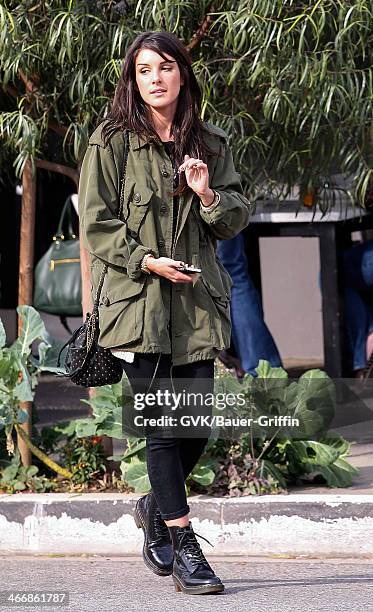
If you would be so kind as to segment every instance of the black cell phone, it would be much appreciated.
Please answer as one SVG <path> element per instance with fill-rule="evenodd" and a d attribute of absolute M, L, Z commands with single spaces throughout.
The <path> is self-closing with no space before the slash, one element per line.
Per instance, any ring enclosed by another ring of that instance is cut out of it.
<path fill-rule="evenodd" d="M 202 270 L 199 268 L 194 267 L 196 266 L 186 264 L 186 265 L 176 268 L 176 270 L 185 274 L 200 273 Z"/>

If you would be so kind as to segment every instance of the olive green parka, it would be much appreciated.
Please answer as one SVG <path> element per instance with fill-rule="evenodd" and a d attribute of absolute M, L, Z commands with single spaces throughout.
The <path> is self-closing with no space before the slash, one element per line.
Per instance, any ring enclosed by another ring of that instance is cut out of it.
<path fill-rule="evenodd" d="M 216 239 L 230 239 L 246 227 L 249 221 L 250 202 L 244 197 L 239 174 L 235 169 L 226 133 L 221 129 L 205 121 L 205 136 L 208 146 L 219 153 L 218 157 L 208 156 L 207 161 L 211 187 L 217 191 L 222 199 L 211 213 L 204 211 L 197 195 L 189 188 L 179 199 L 178 215 L 174 240 L 172 245 L 173 211 L 173 170 L 171 161 L 161 143 L 155 143 L 133 132 L 129 133 L 130 150 L 128 156 L 122 217 L 117 219 L 122 176 L 124 148 L 123 134 L 116 131 L 104 148 L 102 137 L 103 122 L 92 134 L 82 163 L 79 186 L 79 211 L 81 238 L 90 255 L 92 294 L 94 299 L 103 265 L 108 264 L 99 304 L 100 337 L 99 344 L 104 347 L 122 347 L 128 351 L 143 353 L 171 353 L 173 365 L 177 365 L 216 357 L 219 350 L 229 347 L 231 334 L 230 307 L 231 279 L 216 256 Z M 202 271 L 192 283 L 174 283 L 155 274 L 149 275 L 140 270 L 141 261 L 146 253 L 173 258 L 201 267 Z M 127 223 L 123 221 L 129 212 Z"/>

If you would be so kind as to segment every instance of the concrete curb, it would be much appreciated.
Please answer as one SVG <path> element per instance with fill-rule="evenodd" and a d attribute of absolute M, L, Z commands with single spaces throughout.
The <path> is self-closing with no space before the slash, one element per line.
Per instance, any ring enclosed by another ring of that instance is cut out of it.
<path fill-rule="evenodd" d="M 264 495 L 259 497 L 215 498 L 201 495 L 188 498 L 193 529 L 213 543 L 214 549 L 200 539 L 201 545 L 207 555 L 284 556 L 364 558 L 373 558 L 373 495 L 290 494 L 286 495 Z M 134 505 L 139 496 L 113 493 L 92 493 L 82 494 L 46 493 L 31 494 L 0 495 L 0 553 L 13 553 L 141 555 L 143 538 L 142 531 L 137 529 L 133 520 Z"/>

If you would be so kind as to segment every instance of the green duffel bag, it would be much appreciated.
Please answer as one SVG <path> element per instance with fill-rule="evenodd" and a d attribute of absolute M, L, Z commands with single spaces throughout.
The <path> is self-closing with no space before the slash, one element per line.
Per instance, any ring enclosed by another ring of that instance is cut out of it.
<path fill-rule="evenodd" d="M 33 305 L 38 310 L 60 316 L 62 323 L 66 316 L 82 316 L 82 286 L 80 264 L 79 240 L 73 231 L 72 218 L 73 204 L 69 195 L 63 207 L 57 231 L 49 248 L 36 265 L 34 277 L 34 290 Z M 67 227 L 67 234 L 63 233 L 63 227 Z"/>

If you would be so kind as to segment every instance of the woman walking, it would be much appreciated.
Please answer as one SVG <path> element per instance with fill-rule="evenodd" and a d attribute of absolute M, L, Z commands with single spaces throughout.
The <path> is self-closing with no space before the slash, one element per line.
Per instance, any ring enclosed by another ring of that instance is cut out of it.
<path fill-rule="evenodd" d="M 108 264 L 99 307 L 100 345 L 109 348 L 120 360 L 134 392 L 159 386 L 161 379 L 172 384 L 188 379 L 188 391 L 202 386 L 205 393 L 213 390 L 214 361 L 219 351 L 230 346 L 230 299 L 231 279 L 215 255 L 216 240 L 234 238 L 249 222 L 249 209 L 224 131 L 200 119 L 201 92 L 192 69 L 188 50 L 174 34 L 163 32 L 143 32 L 128 48 L 110 111 L 91 136 L 82 166 L 79 189 L 79 209 L 82 237 L 90 255 L 92 288 L 96 290 L 103 264 Z M 199 460 L 208 439 L 206 428 L 192 435 L 179 437 L 154 434 L 146 436 L 147 469 L 152 490 L 136 502 L 135 523 L 144 530 L 143 558 L 147 566 L 158 575 L 173 575 L 176 590 L 197 594 L 222 591 L 224 586 L 205 559 L 190 520 L 185 488 L 185 480 Z M 118 219 L 125 146 L 123 134 L 129 134 L 129 143 L 124 186 L 123 209 Z M 201 272 L 182 272 L 184 265 L 197 267 Z M 202 404 L 199 409 L 205 416 L 211 410 Z"/>

